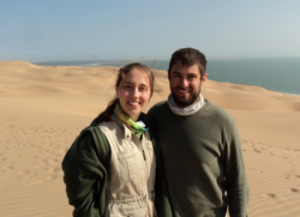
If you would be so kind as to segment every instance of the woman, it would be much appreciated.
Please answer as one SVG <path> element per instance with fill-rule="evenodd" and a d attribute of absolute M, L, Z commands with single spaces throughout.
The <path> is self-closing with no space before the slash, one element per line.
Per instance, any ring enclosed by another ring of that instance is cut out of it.
<path fill-rule="evenodd" d="M 63 161 L 64 179 L 69 203 L 74 206 L 73 216 L 103 216 L 107 217 L 132 216 L 136 217 L 151 216 L 155 216 L 154 198 L 155 170 L 156 165 L 152 142 L 150 136 L 148 129 L 149 126 L 145 116 L 142 111 L 149 101 L 153 93 L 154 77 L 151 71 L 145 66 L 139 63 L 132 63 L 120 69 L 115 86 L 117 98 L 110 102 L 107 108 L 94 120 L 90 126 L 83 130 L 68 151 Z"/>

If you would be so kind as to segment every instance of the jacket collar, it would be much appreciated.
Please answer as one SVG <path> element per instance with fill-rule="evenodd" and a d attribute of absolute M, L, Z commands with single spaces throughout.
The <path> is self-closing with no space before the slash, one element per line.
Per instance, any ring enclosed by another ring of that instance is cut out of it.
<path fill-rule="evenodd" d="M 127 140 L 131 140 L 132 134 L 133 134 L 131 130 L 127 128 L 125 124 L 122 121 L 117 115 L 113 113 L 111 116 L 111 119 L 116 122 L 119 126 L 123 127 L 124 131 L 124 138 Z"/>

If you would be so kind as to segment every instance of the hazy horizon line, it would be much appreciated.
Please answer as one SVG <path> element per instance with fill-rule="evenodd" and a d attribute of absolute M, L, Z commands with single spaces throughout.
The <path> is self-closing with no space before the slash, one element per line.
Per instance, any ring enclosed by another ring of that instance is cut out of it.
<path fill-rule="evenodd" d="M 0 60 L 0 62 L 20 61 L 24 61 L 32 63 L 54 62 L 69 62 L 88 61 L 118 61 L 123 62 L 121 61 L 128 62 L 132 62 L 137 61 L 135 62 L 146 61 L 153 61 L 170 60 L 170 58 L 139 58 L 141 59 L 133 58 L 126 58 L 122 59 L 82 59 L 62 60 L 32 60 L 34 61 L 29 60 L 17 59 L 5 61 Z M 207 60 L 233 60 L 252 59 L 289 59 L 296 58 L 294 59 L 300 58 L 300 56 L 280 57 L 273 57 L 269 56 L 271 57 L 217 57 L 207 58 Z"/>

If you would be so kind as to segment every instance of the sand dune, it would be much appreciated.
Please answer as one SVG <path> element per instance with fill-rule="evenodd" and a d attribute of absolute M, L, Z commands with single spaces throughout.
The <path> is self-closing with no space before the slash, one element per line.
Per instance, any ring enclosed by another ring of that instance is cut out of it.
<path fill-rule="evenodd" d="M 107 103 L 114 97 L 114 84 L 118 68 L 108 66 L 87 68 L 59 66 L 37 66 L 24 61 L 12 61 L 10 62 L 0 62 L 0 169 L 0 216 L 10 217 L 15 216 L 23 217 L 28 216 L 71 216 L 72 208 L 68 204 L 62 179 L 61 162 L 66 151 L 84 126 L 88 125 L 93 118 L 106 107 Z M 212 102 L 228 110 L 235 118 L 241 134 L 243 151 L 251 193 L 251 198 L 249 206 L 249 216 L 261 217 L 300 216 L 300 133 L 300 96 L 295 96 L 269 91 L 259 87 L 221 83 L 209 80 L 203 88 L 203 95 Z M 166 99 L 169 93 L 169 87 L 166 71 L 154 70 L 156 77 L 157 89 L 162 90 L 160 94 L 155 93 L 147 109 L 157 102 Z"/>

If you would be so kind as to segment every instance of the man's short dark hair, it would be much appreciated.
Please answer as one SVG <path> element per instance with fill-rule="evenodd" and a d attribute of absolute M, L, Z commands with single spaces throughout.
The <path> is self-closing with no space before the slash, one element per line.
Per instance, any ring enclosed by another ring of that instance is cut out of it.
<path fill-rule="evenodd" d="M 199 66 L 197 67 L 199 68 L 201 80 L 206 72 L 206 67 L 207 61 L 205 55 L 199 51 L 195 49 L 191 48 L 183 48 L 174 52 L 171 58 L 169 65 L 168 74 L 169 79 L 170 77 L 170 75 L 173 65 L 177 63 L 181 63 L 183 67 L 184 66 L 191 66 L 195 64 Z"/>

